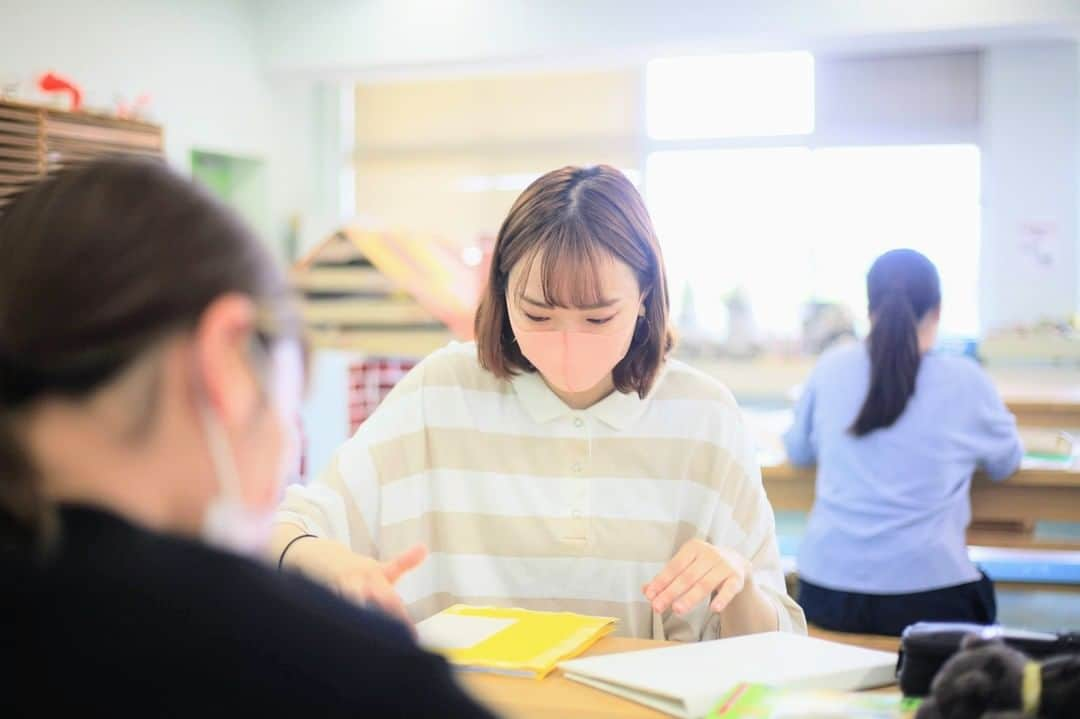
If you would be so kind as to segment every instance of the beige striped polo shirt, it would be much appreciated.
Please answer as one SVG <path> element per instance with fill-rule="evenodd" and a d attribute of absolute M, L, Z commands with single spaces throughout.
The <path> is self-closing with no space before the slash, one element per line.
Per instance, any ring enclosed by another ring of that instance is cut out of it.
<path fill-rule="evenodd" d="M 454 344 L 433 354 L 411 372 L 335 456 L 329 468 L 310 485 L 290 487 L 276 519 L 344 543 L 359 553 L 386 560 L 420 541 L 432 552 L 426 563 L 400 580 L 398 590 L 416 621 L 456 603 L 567 611 L 617 617 L 621 635 L 688 641 L 718 637 L 719 619 L 704 602 L 683 616 L 655 614 L 641 591 L 686 541 L 695 538 L 733 548 L 752 562 L 755 581 L 775 603 L 781 630 L 806 632 L 802 611 L 786 594 L 775 534 L 773 513 L 762 486 L 754 449 L 732 395 L 719 382 L 677 361 L 669 361 L 647 399 L 616 392 L 587 410 L 569 409 L 534 372 L 501 381 L 479 366 L 475 343 Z"/>

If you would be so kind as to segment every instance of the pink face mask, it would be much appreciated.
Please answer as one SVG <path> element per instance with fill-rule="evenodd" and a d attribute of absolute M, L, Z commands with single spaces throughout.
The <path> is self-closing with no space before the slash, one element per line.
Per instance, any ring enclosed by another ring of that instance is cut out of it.
<path fill-rule="evenodd" d="M 561 331 L 523 331 L 515 321 L 511 311 L 511 326 L 521 351 L 552 386 L 565 392 L 574 393 L 586 391 L 598 385 L 626 355 L 632 341 L 635 324 L 631 322 L 628 329 L 601 333 L 592 333 Z"/>

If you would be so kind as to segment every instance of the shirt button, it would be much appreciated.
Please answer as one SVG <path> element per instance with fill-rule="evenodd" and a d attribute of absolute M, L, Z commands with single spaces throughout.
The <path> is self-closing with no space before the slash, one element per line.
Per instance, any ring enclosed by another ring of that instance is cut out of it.
<path fill-rule="evenodd" d="M 575 418 L 574 422 L 574 426 L 579 429 L 583 428 L 585 423 L 584 424 L 584 420 L 579 417 L 580 418 Z"/>
<path fill-rule="evenodd" d="M 581 462 L 576 462 L 571 467 L 572 471 L 576 474 L 580 474 L 583 470 L 583 466 Z"/>

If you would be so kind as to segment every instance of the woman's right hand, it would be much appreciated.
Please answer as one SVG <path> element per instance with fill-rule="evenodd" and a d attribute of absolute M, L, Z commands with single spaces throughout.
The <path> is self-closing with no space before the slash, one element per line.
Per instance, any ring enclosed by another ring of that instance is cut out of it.
<path fill-rule="evenodd" d="M 305 537 L 291 544 L 284 559 L 284 566 L 295 568 L 328 586 L 341 596 L 362 605 L 374 605 L 412 626 L 404 604 L 394 586 L 400 578 L 423 563 L 429 553 L 424 545 L 417 544 L 388 561 L 381 561 L 357 554 L 337 541 L 314 537 Z M 271 545 L 284 548 L 298 534 L 293 527 L 279 526 Z"/>
<path fill-rule="evenodd" d="M 384 611 L 399 618 L 407 624 L 413 625 L 404 604 L 394 586 L 403 575 L 419 566 L 426 559 L 428 552 L 424 545 L 417 544 L 389 561 L 382 562 L 350 552 L 336 560 L 329 568 L 330 585 L 340 595 L 363 605 L 375 604 Z"/>

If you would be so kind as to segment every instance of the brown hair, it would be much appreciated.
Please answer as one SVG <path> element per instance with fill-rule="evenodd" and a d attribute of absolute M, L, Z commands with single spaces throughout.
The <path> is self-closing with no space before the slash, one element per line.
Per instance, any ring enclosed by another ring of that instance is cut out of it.
<path fill-rule="evenodd" d="M 542 251 L 541 272 L 545 302 L 558 307 L 585 306 L 600 301 L 599 264 L 610 257 L 622 261 L 634 271 L 644 299 L 645 313 L 636 326 L 629 351 L 613 370 L 613 381 L 618 392 L 634 392 L 645 398 L 675 340 L 669 324 L 669 300 L 662 256 L 652 223 L 639 193 L 624 175 L 611 166 L 601 165 L 587 168 L 567 167 L 547 173 L 532 183 L 514 203 L 498 234 L 488 280 L 476 317 L 475 325 L 480 365 L 504 379 L 521 371 L 536 371 L 516 343 L 507 313 L 506 296 L 510 271 L 521 261 L 531 264 Z"/>
<path fill-rule="evenodd" d="M 38 487 L 36 472 L 15 431 L 19 413 L 42 396 L 84 397 L 108 383 L 169 333 L 193 327 L 208 305 L 224 293 L 237 292 L 251 297 L 281 335 L 299 333 L 299 324 L 284 278 L 264 246 L 235 214 L 203 190 L 158 162 L 149 160 L 107 159 L 64 171 L 23 192 L 0 216 L 0 399 L 0 511 L 19 533 L 41 538 L 52 514 Z"/>

